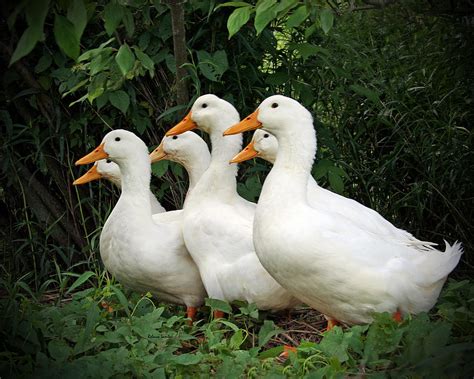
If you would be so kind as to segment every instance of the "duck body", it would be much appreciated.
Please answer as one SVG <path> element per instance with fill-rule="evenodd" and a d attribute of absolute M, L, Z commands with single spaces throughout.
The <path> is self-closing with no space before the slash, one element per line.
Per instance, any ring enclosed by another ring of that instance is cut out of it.
<path fill-rule="evenodd" d="M 318 185 L 315 179 L 310 174 L 307 185 L 307 199 L 309 204 L 314 208 L 329 212 L 334 212 L 355 223 L 361 228 L 365 230 L 407 246 L 413 246 L 421 250 L 428 250 L 431 246 L 435 244 L 417 239 L 410 233 L 395 226 L 374 210 L 352 199 L 340 195 Z M 258 156 L 274 165 L 278 150 L 278 141 L 273 135 L 258 128 L 255 132 L 251 142 L 242 155 L 243 160 Z"/>
<path fill-rule="evenodd" d="M 116 130 L 107 134 L 102 145 L 105 153 L 120 166 L 122 177 L 122 193 L 116 205 L 105 223 L 100 238 L 100 253 L 106 269 L 126 286 L 139 291 L 150 291 L 159 298 L 168 302 L 196 307 L 202 304 L 206 293 L 201 280 L 198 269 L 185 247 L 181 231 L 181 212 L 166 212 L 152 216 L 149 193 L 151 173 L 150 161 L 146 145 L 133 133 L 122 130 Z"/>
<path fill-rule="evenodd" d="M 348 324 L 370 323 L 374 312 L 389 312 L 416 313 L 429 310 L 435 303 L 447 276 L 457 264 L 462 253 L 460 244 L 446 245 L 446 251 L 442 252 L 432 248 L 421 250 L 415 246 L 401 244 L 392 238 L 367 230 L 357 222 L 329 209 L 310 204 L 308 193 L 308 183 L 316 148 L 316 140 L 311 116 L 307 110 L 294 100 L 278 95 L 264 100 L 254 115 L 257 120 L 256 125 L 273 134 L 278 140 L 279 147 L 275 163 L 264 183 L 257 207 L 254 222 L 254 243 L 257 254 L 264 267 L 281 285 L 306 303 L 329 317 Z M 236 132 L 243 128 L 234 127 Z"/>
<path fill-rule="evenodd" d="M 233 106 L 213 95 L 204 95 L 197 99 L 192 108 L 193 122 L 202 130 L 210 134 L 212 146 L 211 163 L 187 198 L 184 207 L 183 234 L 186 246 L 199 268 L 204 285 L 210 297 L 227 301 L 242 300 L 256 304 L 259 309 L 286 309 L 300 302 L 277 283 L 262 266 L 255 252 L 252 238 L 253 222 L 255 211 L 255 204 L 244 199 L 236 192 L 236 181 L 237 167 L 228 163 L 231 157 L 240 150 L 243 136 L 223 137 L 222 132 L 231 125 L 239 121 L 239 115 Z"/>

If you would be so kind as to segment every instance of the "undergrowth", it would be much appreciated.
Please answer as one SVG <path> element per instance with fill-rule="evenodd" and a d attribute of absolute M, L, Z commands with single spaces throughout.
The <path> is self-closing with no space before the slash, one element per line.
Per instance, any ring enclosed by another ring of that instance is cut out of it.
<path fill-rule="evenodd" d="M 237 304 L 232 305 L 209 298 L 199 314 L 199 321 L 189 327 L 181 307 L 158 304 L 148 293 L 142 296 L 135 293 L 125 294 L 119 284 L 107 279 L 101 286 L 93 286 L 70 295 L 34 300 L 23 285 L 5 283 L 9 295 L 1 300 L 1 343 L 0 368 L 2 377 L 56 377 L 71 378 L 178 377 L 261 378 L 297 377 L 320 378 L 370 377 L 383 378 L 402 377 L 419 378 L 470 377 L 474 373 L 474 283 L 466 280 L 449 282 L 442 294 L 436 308 L 430 313 L 407 318 L 399 325 L 387 314 L 377 314 L 372 325 L 362 325 L 345 328 L 337 327 L 326 333 L 320 323 L 313 338 L 298 338 L 311 330 L 294 330 L 291 338 L 283 325 L 289 316 L 259 312 L 253 305 Z M 278 358 L 283 348 L 281 334 L 298 344 L 297 353 L 291 353 L 285 362 Z M 90 271 L 77 278 L 70 288 L 105 280 Z M 216 308 L 230 313 L 227 319 L 211 320 L 210 315 Z M 290 315 L 296 319 L 315 311 L 300 308 Z"/>

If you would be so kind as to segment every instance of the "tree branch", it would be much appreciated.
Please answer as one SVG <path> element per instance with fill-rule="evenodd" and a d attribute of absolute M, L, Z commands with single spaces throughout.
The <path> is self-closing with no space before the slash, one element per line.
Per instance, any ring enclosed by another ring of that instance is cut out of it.
<path fill-rule="evenodd" d="M 187 73 L 185 68 L 183 66 L 187 61 L 187 52 L 185 35 L 184 6 L 183 7 L 184 2 L 179 0 L 166 0 L 166 3 L 170 9 L 171 13 L 174 51 L 176 65 L 177 99 L 177 104 L 187 104 L 189 100 L 189 97 L 186 78 Z"/>

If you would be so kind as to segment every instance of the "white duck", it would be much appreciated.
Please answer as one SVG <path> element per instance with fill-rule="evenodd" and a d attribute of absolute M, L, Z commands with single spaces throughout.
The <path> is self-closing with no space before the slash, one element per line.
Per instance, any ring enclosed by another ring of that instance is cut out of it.
<path fill-rule="evenodd" d="M 316 149 L 316 141 L 311 114 L 297 101 L 277 94 L 264 100 L 256 111 L 238 124 L 228 129 L 224 134 L 231 134 L 262 128 L 277 137 L 279 147 L 275 163 L 263 186 L 256 212 L 254 226 L 254 244 L 259 258 L 264 266 L 280 284 L 309 305 L 333 319 L 349 324 L 354 324 L 370 322 L 374 312 L 417 313 L 429 310 L 435 303 L 447 276 L 457 264 L 462 253 L 462 246 L 457 242 L 452 246 L 446 243 L 446 252 L 433 249 L 422 251 L 412 246 L 407 246 L 368 231 L 337 213 L 319 210 L 310 205 L 307 194 L 307 186 Z"/>
<path fill-rule="evenodd" d="M 307 189 L 308 203 L 313 207 L 326 211 L 338 213 L 349 220 L 357 224 L 359 228 L 375 233 L 379 236 L 383 236 L 396 242 L 422 250 L 429 250 L 434 243 L 418 240 L 413 235 L 406 231 L 396 227 L 381 215 L 372 209 L 365 206 L 356 201 L 337 194 L 319 186 L 310 174 L 307 185 Z M 231 160 L 231 163 L 239 163 L 255 157 L 259 157 L 273 164 L 275 162 L 278 150 L 278 142 L 274 135 L 264 130 L 258 129 L 254 132 L 252 140 L 244 149 Z"/>
<path fill-rule="evenodd" d="M 120 189 L 121 189 L 121 174 L 119 166 L 115 163 L 108 159 L 103 159 L 95 162 L 91 169 L 86 172 L 83 176 L 74 181 L 73 185 L 78 185 L 85 184 L 89 182 L 103 178 L 108 180 Z M 152 214 L 161 213 L 166 212 L 165 208 L 161 205 L 155 196 L 150 189 L 149 194 Z"/>
<path fill-rule="evenodd" d="M 221 135 L 225 129 L 239 121 L 239 114 L 232 105 L 214 95 L 203 95 L 196 100 L 190 112 L 182 121 L 169 131 L 167 135 L 176 135 L 192 129 L 198 128 L 210 134 L 212 149 L 210 165 L 187 198 L 184 209 L 183 232 L 186 246 L 199 268 L 203 282 L 210 297 L 226 301 L 243 300 L 256 304 L 259 309 L 284 309 L 294 306 L 299 302 L 277 283 L 264 269 L 256 256 L 252 241 L 252 228 L 255 206 L 238 195 L 236 188 L 237 166 L 227 163 L 241 149 L 242 135 L 225 138 Z M 216 311 L 216 317 L 222 317 L 222 313 Z"/>
<path fill-rule="evenodd" d="M 114 130 L 105 136 L 100 146 L 75 163 L 78 165 L 91 163 L 104 158 L 110 159 L 119 165 L 122 175 L 122 193 L 117 203 L 103 227 L 100 239 L 100 251 L 105 267 L 124 284 L 138 291 L 150 291 L 162 300 L 187 306 L 188 317 L 193 318 L 197 307 L 202 304 L 206 294 L 196 265 L 186 250 L 182 236 L 180 218 L 169 220 L 170 211 L 152 216 L 149 193 L 151 169 L 147 146 L 135 134 L 124 130 Z"/>
<path fill-rule="evenodd" d="M 164 159 L 176 162 L 182 165 L 185 169 L 188 175 L 189 181 L 189 185 L 186 197 L 187 198 L 194 187 L 205 171 L 209 166 L 211 156 L 206 142 L 194 132 L 185 132 L 180 135 L 170 136 L 165 136 L 162 140 L 160 144 L 150 155 L 151 162 L 154 163 Z"/>

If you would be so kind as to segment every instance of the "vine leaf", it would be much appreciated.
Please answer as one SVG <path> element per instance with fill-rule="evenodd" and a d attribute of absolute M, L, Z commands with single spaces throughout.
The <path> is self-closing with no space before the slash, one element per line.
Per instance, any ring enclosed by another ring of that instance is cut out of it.
<path fill-rule="evenodd" d="M 125 115 L 127 111 L 130 103 L 130 100 L 128 94 L 122 90 L 120 90 L 110 93 L 109 94 L 109 100 L 112 105 L 121 111 L 122 111 Z"/>
<path fill-rule="evenodd" d="M 323 30 L 326 35 L 332 27 L 334 22 L 334 13 L 329 9 L 323 9 L 320 14 L 320 21 L 321 27 Z"/>
<path fill-rule="evenodd" d="M 67 12 L 67 18 L 74 26 L 76 37 L 79 42 L 87 24 L 87 12 L 83 0 L 75 0 L 71 2 Z"/>
<path fill-rule="evenodd" d="M 227 23 L 227 27 L 229 34 L 229 39 L 240 30 L 243 25 L 247 23 L 250 17 L 252 10 L 251 6 L 246 6 L 235 9 L 229 17 Z"/>
<path fill-rule="evenodd" d="M 63 50 L 66 55 L 75 60 L 78 58 L 80 50 L 79 43 L 74 26 L 68 19 L 63 16 L 56 14 L 55 18 L 54 27 L 54 33 L 56 41 L 59 47 Z"/>
<path fill-rule="evenodd" d="M 124 76 L 132 69 L 135 62 L 135 57 L 129 46 L 125 44 L 120 47 L 120 48 L 115 58 L 116 62 L 117 63 L 122 74 Z"/>

